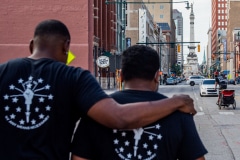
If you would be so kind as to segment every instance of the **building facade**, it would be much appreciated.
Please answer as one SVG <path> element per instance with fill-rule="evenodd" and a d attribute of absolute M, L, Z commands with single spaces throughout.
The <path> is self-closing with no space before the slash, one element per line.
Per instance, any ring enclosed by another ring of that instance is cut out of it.
<path fill-rule="evenodd" d="M 240 1 L 238 0 L 228 0 L 227 3 L 227 16 L 228 20 L 227 31 L 227 52 L 231 54 L 229 54 L 228 65 L 230 72 L 232 78 L 234 79 L 239 76 L 240 71 L 239 64 L 239 52 L 237 52 L 239 47 L 240 35 L 240 22 L 238 16 L 239 16 L 238 12 L 240 8 Z"/>
<path fill-rule="evenodd" d="M 147 2 L 146 5 L 153 18 L 154 22 L 155 22 L 160 26 L 158 27 L 162 27 L 162 31 L 166 38 L 166 46 L 167 44 L 169 54 L 168 55 L 168 73 L 166 74 L 171 74 L 171 70 L 172 66 L 176 64 L 177 62 L 176 48 L 175 45 L 172 45 L 168 43 L 171 42 L 175 42 L 176 38 L 175 37 L 175 33 L 176 27 L 173 19 L 173 15 L 172 11 L 173 7 L 173 0 L 143 0 L 143 2 Z M 168 28 L 164 26 L 168 26 L 170 28 Z M 155 3 L 150 3 L 153 2 Z"/>
<path fill-rule="evenodd" d="M 176 41 L 179 42 L 183 42 L 183 20 L 182 13 L 180 12 L 176 9 L 174 9 L 173 12 L 173 17 L 176 27 Z M 183 70 L 184 59 L 183 52 L 183 43 L 179 43 L 180 47 L 181 46 L 180 48 L 180 52 L 177 52 L 177 64 L 181 66 L 181 70 Z"/>
<path fill-rule="evenodd" d="M 210 67 L 212 66 L 212 57 L 213 59 L 212 54 L 212 42 L 211 44 L 212 40 L 211 42 L 212 38 L 212 28 L 209 28 L 208 32 L 207 33 L 208 37 L 207 50 L 207 60 L 206 58 L 207 64 L 206 66 L 207 70 L 207 74 L 209 78 L 212 74 L 213 72 Z"/>
<path fill-rule="evenodd" d="M 217 50 L 218 42 L 218 30 L 227 30 L 227 0 L 212 0 L 212 38 L 211 42 L 212 42 L 211 46 L 212 50 L 211 51 L 213 55 L 212 55 L 213 57 L 217 55 L 214 54 L 216 53 L 218 49 Z"/>
<path fill-rule="evenodd" d="M 0 41 L 0 63 L 2 63 L 13 58 L 26 57 L 30 55 L 29 48 L 29 42 L 33 37 L 33 33 L 36 25 L 41 21 L 48 19 L 57 19 L 61 21 L 66 24 L 69 29 L 71 36 L 71 40 L 70 49 L 76 57 L 70 65 L 77 66 L 93 71 L 93 14 L 93 0 L 84 0 L 78 1 L 74 0 L 64 1 L 66 0 L 50 1 L 46 0 L 36 1 L 29 3 L 29 0 L 24 0 L 18 1 L 11 0 L 3 2 L 0 6 L 0 30 L 1 34 Z"/>

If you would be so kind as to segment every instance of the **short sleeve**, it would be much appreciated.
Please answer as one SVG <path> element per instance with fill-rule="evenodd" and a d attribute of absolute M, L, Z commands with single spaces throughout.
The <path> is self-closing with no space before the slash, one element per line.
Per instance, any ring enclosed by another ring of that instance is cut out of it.
<path fill-rule="evenodd" d="M 76 105 L 80 107 L 79 109 L 85 114 L 86 114 L 91 107 L 96 103 L 101 100 L 105 98 L 109 98 L 109 97 L 102 89 L 99 84 L 89 71 L 83 71 L 83 72 L 77 76 L 76 83 L 78 83 L 74 86 L 76 99 Z"/>

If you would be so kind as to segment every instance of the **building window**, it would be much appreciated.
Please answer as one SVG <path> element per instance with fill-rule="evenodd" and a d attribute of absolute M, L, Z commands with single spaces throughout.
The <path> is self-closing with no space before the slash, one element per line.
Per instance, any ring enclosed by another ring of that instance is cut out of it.
<path fill-rule="evenodd" d="M 164 5 L 160 5 L 160 9 L 164 9 Z"/>
<path fill-rule="evenodd" d="M 162 19 L 164 17 L 161 13 L 160 18 Z"/>

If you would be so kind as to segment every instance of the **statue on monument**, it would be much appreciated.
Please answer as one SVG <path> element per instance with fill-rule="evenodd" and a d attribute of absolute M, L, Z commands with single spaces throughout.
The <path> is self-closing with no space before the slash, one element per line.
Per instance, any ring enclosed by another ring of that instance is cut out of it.
<path fill-rule="evenodd" d="M 188 57 L 194 58 L 192 57 L 197 57 L 197 55 L 195 53 L 191 52 L 188 54 Z"/>

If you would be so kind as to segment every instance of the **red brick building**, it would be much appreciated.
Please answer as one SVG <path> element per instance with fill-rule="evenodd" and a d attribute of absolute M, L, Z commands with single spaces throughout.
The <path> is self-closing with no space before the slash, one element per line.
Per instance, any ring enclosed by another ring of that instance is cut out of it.
<path fill-rule="evenodd" d="M 6 0 L 0 4 L 0 30 L 1 34 L 0 41 L 0 63 L 18 57 L 23 57 L 29 55 L 28 45 L 31 38 L 32 38 L 35 26 L 41 21 L 47 19 L 56 19 L 60 20 L 65 23 L 68 27 L 70 31 L 71 37 L 71 45 L 70 50 L 76 55 L 76 59 L 72 63 L 71 65 L 80 66 L 91 70 L 92 66 L 90 62 L 92 62 L 92 54 L 88 54 L 92 51 L 93 43 L 92 45 L 93 37 L 93 15 L 91 10 L 88 9 L 92 7 L 92 1 L 86 0 L 69 0 L 67 1 L 63 0 L 53 1 L 43 0 L 39 1 L 19 0 Z"/>
<path fill-rule="evenodd" d="M 212 54 L 216 53 L 218 50 L 217 46 L 218 44 L 218 30 L 227 30 L 227 0 L 212 0 L 212 46 L 212 51 L 211 49 Z M 212 56 L 214 56 L 213 54 Z"/>
<path fill-rule="evenodd" d="M 30 54 L 29 49 L 29 42 L 33 36 L 33 33 L 36 25 L 41 21 L 48 19 L 57 19 L 66 24 L 69 29 L 71 36 L 71 42 L 70 49 L 76 57 L 70 65 L 77 66 L 90 70 L 96 77 L 114 76 L 115 70 L 119 65 L 115 63 L 120 59 L 116 54 L 118 50 L 116 42 L 117 31 L 116 12 L 116 5 L 113 3 L 109 4 L 105 4 L 105 0 L 61 0 L 55 1 L 43 0 L 39 1 L 19 0 L 4 0 L 0 6 L 0 31 L 1 35 L 0 40 L 0 64 L 8 60 L 20 57 L 26 57 Z M 96 64 L 96 59 L 102 55 L 107 55 L 114 63 L 110 63 L 112 67 L 104 68 L 99 68 Z"/>

